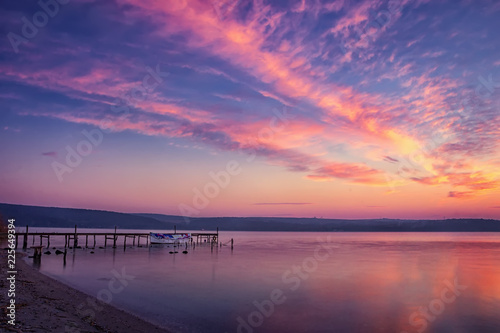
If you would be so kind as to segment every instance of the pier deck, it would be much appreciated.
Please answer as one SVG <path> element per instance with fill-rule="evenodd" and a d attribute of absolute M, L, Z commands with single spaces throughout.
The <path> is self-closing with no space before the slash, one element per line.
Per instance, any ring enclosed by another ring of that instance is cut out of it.
<path fill-rule="evenodd" d="M 19 237 L 22 237 L 23 241 L 23 248 L 27 248 L 29 236 L 32 236 L 32 245 L 36 244 L 34 239 L 39 238 L 39 246 L 43 245 L 45 238 L 47 241 L 47 249 L 50 245 L 50 240 L 56 237 L 64 237 L 64 247 L 70 247 L 72 243 L 75 248 L 79 246 L 79 240 L 83 240 L 85 237 L 85 247 L 89 247 L 89 237 L 91 238 L 92 246 L 90 247 L 95 247 L 97 243 L 97 238 L 104 239 L 104 247 L 107 246 L 108 240 L 112 241 L 115 248 L 119 237 L 123 237 L 123 245 L 126 246 L 127 238 L 132 238 L 132 245 L 135 246 L 136 239 L 137 237 L 137 245 L 140 246 L 141 238 L 144 238 L 148 247 L 150 232 L 118 232 L 116 228 L 114 232 L 78 232 L 76 225 L 74 232 L 29 232 L 29 228 L 27 227 L 25 232 L 16 232 L 16 249 L 19 244 Z M 216 232 L 189 232 L 192 238 L 190 242 L 203 243 L 203 242 L 217 245 L 219 238 L 218 227 Z M 177 234 L 176 230 L 171 234 Z M 7 236 L 7 233 L 1 235 Z"/>

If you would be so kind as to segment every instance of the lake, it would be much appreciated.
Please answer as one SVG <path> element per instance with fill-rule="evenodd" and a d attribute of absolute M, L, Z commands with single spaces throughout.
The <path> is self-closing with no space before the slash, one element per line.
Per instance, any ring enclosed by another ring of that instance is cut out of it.
<path fill-rule="evenodd" d="M 69 250 L 65 266 L 61 255 L 43 255 L 39 269 L 43 273 L 156 324 L 181 332 L 409 332 L 500 332 L 500 234 L 490 233 L 369 233 L 299 232 L 220 232 L 220 240 L 224 243 L 234 238 L 234 250 L 227 246 L 211 248 L 205 244 L 187 248 L 188 254 L 182 254 L 183 247 L 175 254 L 169 254 L 175 249 L 166 246 L 89 249 Z M 91 305 L 84 304 L 81 311 L 90 311 Z M 61 245 L 52 240 L 51 247 Z M 103 245 L 103 240 L 98 238 L 98 245 Z"/>

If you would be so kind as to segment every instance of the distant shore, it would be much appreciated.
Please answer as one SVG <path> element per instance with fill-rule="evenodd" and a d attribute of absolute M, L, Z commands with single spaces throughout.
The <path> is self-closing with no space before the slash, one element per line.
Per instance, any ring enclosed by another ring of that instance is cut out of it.
<path fill-rule="evenodd" d="M 75 333 L 84 332 L 137 332 L 168 333 L 169 331 L 158 327 L 131 314 L 99 301 L 95 298 L 72 288 L 41 273 L 24 261 L 20 253 L 17 253 L 16 268 L 17 272 L 15 297 L 16 305 L 16 312 L 15 327 L 7 323 L 7 292 L 8 288 L 7 281 L 7 259 L 3 254 L 0 263 L 0 289 L 3 291 L 0 296 L 2 319 L 0 326 L 0 331 L 25 332 L 38 332 L 42 331 L 53 332 L 71 332 Z M 97 310 L 85 318 L 79 315 L 78 306 L 83 303 L 87 303 L 90 297 L 91 302 L 95 302 Z M 2 248 L 2 253 L 7 253 Z"/>
<path fill-rule="evenodd" d="M 106 229 L 138 229 L 152 231 L 169 230 L 224 231 L 296 231 L 301 232 L 310 231 L 317 232 L 321 231 L 330 232 L 500 232 L 500 220 L 479 218 L 421 219 L 407 219 L 371 218 L 359 219 L 337 218 L 285 217 L 190 217 L 171 215 L 142 213 L 138 214 L 86 209 L 47 207 L 0 203 L 0 214 L 7 219 L 15 219 L 23 223 L 16 222 L 16 227 L 21 228 L 28 226 L 32 228 L 72 228 L 76 226 L 83 229 L 89 228 Z"/>

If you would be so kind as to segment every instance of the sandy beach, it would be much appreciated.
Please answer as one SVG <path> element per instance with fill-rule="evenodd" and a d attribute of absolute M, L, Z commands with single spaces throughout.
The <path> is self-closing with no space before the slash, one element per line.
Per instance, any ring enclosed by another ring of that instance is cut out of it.
<path fill-rule="evenodd" d="M 83 332 L 170 332 L 164 329 L 155 326 L 135 316 L 99 301 L 95 298 L 72 288 L 62 283 L 42 274 L 25 262 L 19 253 L 17 253 L 16 268 L 17 269 L 15 298 L 16 304 L 16 313 L 15 326 L 8 324 L 7 309 L 8 295 L 7 266 L 6 251 L 2 249 L 2 259 L 0 263 L 0 299 L 2 318 L 0 325 L 0 331 L 13 332 L 72 332 L 76 333 Z M 78 306 L 90 302 L 95 304 L 96 311 L 86 317 L 79 315 Z"/>

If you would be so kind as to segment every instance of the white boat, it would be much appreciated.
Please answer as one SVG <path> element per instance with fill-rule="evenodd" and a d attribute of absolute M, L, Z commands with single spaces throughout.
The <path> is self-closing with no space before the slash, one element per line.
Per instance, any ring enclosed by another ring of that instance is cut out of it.
<path fill-rule="evenodd" d="M 189 242 L 192 238 L 191 234 L 189 233 L 177 233 L 173 234 L 157 233 L 152 233 L 151 231 L 150 236 L 150 243 L 153 244 L 171 244 L 184 243 Z"/>

